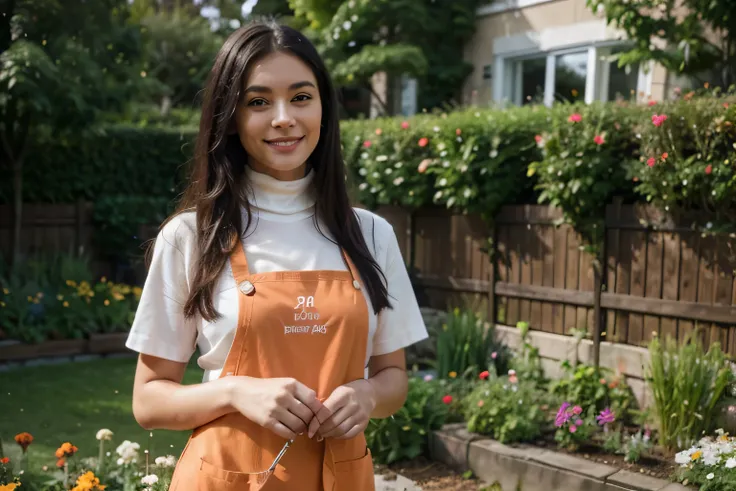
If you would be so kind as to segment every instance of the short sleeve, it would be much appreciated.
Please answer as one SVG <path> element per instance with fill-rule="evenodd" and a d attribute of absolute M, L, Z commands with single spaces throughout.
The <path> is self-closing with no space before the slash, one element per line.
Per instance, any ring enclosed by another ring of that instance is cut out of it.
<path fill-rule="evenodd" d="M 193 234 L 181 216 L 177 216 L 164 226 L 156 240 L 149 270 L 142 292 L 138 308 L 126 344 L 129 349 L 141 353 L 183 363 L 188 362 L 194 352 L 197 334 L 196 322 L 194 318 L 185 318 L 183 308 L 189 293 L 188 276 L 191 253 L 191 247 L 194 242 Z"/>
<path fill-rule="evenodd" d="M 387 354 L 414 344 L 427 338 L 428 334 L 410 279 L 401 254 L 396 236 L 390 224 L 383 222 L 385 232 L 382 239 L 386 250 L 386 257 L 384 269 L 391 308 L 384 309 L 378 315 L 376 332 L 373 339 L 373 345 L 372 356 Z"/>

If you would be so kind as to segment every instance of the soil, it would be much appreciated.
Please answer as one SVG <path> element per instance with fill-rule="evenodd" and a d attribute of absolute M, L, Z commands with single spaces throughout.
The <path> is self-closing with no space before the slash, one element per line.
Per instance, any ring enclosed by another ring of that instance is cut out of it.
<path fill-rule="evenodd" d="M 383 475 L 388 480 L 395 478 L 399 474 L 413 481 L 424 491 L 479 491 L 484 489 L 486 485 L 474 477 L 466 478 L 461 474 L 444 464 L 437 462 L 433 462 L 423 457 L 420 457 L 411 461 L 399 462 L 389 465 L 375 465 L 375 473 Z"/>

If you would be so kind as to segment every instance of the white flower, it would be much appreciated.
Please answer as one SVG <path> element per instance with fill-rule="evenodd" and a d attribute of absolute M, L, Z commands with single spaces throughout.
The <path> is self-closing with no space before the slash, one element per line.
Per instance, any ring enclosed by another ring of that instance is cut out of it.
<path fill-rule="evenodd" d="M 471 190 L 468 188 L 466 188 L 463 194 L 465 198 L 469 198 L 471 195 Z"/>
<path fill-rule="evenodd" d="M 705 477 L 709 480 L 715 479 L 713 478 L 715 477 L 714 473 L 710 473 Z"/>
<path fill-rule="evenodd" d="M 386 168 L 388 169 L 384 169 L 386 170 L 384 171 L 386 175 L 390 175 L 393 171 L 394 170 L 390 168 Z"/>
<path fill-rule="evenodd" d="M 359 174 L 362 176 L 364 176 L 368 174 L 368 170 L 366 168 L 362 167 L 359 170 Z"/>
<path fill-rule="evenodd" d="M 492 158 L 496 158 L 498 155 L 498 151 L 495 149 L 491 151 L 489 155 Z"/>
<path fill-rule="evenodd" d="M 158 479 L 157 475 L 153 474 L 145 476 L 141 479 L 141 483 L 146 485 L 148 486 L 152 486 L 157 483 L 159 479 Z"/>
<path fill-rule="evenodd" d="M 356 22 L 358 20 L 358 16 L 355 14 L 353 14 L 350 19 L 351 19 L 352 22 Z"/>
<path fill-rule="evenodd" d="M 707 466 L 713 466 L 717 464 L 721 461 L 721 457 L 718 454 L 716 450 L 711 449 L 707 449 L 707 450 L 703 452 L 703 463 Z"/>
<path fill-rule="evenodd" d="M 437 191 L 434 196 L 434 200 L 436 201 L 440 199 L 440 197 L 441 199 L 443 194 L 442 191 Z"/>
<path fill-rule="evenodd" d="M 384 155 L 378 155 L 375 160 L 378 162 L 382 162 L 388 160 L 388 156 Z"/>
<path fill-rule="evenodd" d="M 736 458 L 732 457 L 726 460 L 725 467 L 729 469 L 736 467 Z"/>
<path fill-rule="evenodd" d="M 368 186 L 368 184 L 364 182 L 360 184 L 359 187 L 360 190 L 365 190 Z"/>
<path fill-rule="evenodd" d="M 397 186 L 401 185 L 403 183 L 404 179 L 403 177 L 399 177 L 395 179 L 394 178 L 393 184 Z"/>
<path fill-rule="evenodd" d="M 342 26 L 344 30 L 350 30 L 352 23 L 349 21 L 345 21 L 342 25 Z"/>
<path fill-rule="evenodd" d="M 138 455 L 138 451 L 140 448 L 140 444 L 126 440 L 118 446 L 116 450 L 117 454 L 121 457 L 118 461 L 118 465 L 122 465 L 120 463 L 121 459 L 123 463 L 133 463 L 137 461 Z"/>
<path fill-rule="evenodd" d="M 107 429 L 101 429 L 97 432 L 96 437 L 96 439 L 102 441 L 108 441 L 112 439 L 113 433 L 111 430 Z"/>
<path fill-rule="evenodd" d="M 442 178 L 438 183 L 438 185 L 443 187 L 447 185 L 447 180 L 444 178 Z"/>
<path fill-rule="evenodd" d="M 436 126 L 433 128 L 434 132 L 439 132 L 440 130 L 441 129 L 437 126 Z"/>

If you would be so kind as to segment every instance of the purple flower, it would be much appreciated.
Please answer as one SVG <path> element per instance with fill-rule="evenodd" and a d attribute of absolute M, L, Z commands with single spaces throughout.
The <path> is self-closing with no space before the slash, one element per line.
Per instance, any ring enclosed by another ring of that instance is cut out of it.
<path fill-rule="evenodd" d="M 615 422 L 615 417 L 614 413 L 609 409 L 611 408 L 607 408 L 600 412 L 600 413 L 596 418 L 598 424 L 602 426 L 611 423 Z"/>
<path fill-rule="evenodd" d="M 571 405 L 567 402 L 563 402 L 558 411 L 555 421 L 555 427 L 561 427 L 571 419 L 572 415 L 568 410 Z"/>

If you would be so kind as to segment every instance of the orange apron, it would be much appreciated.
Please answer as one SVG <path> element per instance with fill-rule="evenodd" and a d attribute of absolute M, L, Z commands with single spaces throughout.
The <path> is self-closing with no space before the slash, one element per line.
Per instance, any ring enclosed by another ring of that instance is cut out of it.
<path fill-rule="evenodd" d="M 368 310 L 355 267 L 342 250 L 342 255 L 348 267 L 348 271 L 303 271 L 250 274 L 242 243 L 235 248 L 230 259 L 235 280 L 240 290 L 238 324 L 233 343 L 220 376 L 247 376 L 261 378 L 292 377 L 315 391 L 320 401 L 325 401 L 337 387 L 364 377 L 364 364 L 368 334 Z M 284 439 L 236 412 L 228 414 L 194 430 L 177 464 L 169 491 L 210 491 L 249 490 L 249 476 L 266 471 L 285 444 Z M 320 442 L 308 438 L 305 433 L 294 441 L 262 489 L 268 491 L 369 491 L 375 490 L 372 458 L 363 433 L 349 440 L 327 439 Z"/>

